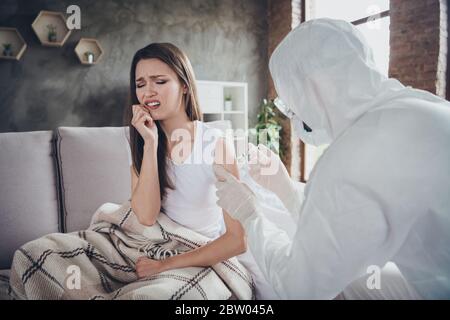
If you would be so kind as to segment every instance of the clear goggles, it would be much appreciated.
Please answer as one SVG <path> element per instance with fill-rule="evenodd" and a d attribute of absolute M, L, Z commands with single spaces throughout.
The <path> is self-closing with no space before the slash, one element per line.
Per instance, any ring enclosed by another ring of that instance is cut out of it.
<path fill-rule="evenodd" d="M 275 106 L 287 117 L 291 120 L 294 120 L 301 121 L 303 126 L 303 130 L 304 130 L 307 132 L 311 132 L 312 130 L 308 125 L 296 117 L 295 113 L 278 97 L 276 97 L 273 102 L 274 102 Z"/>
<path fill-rule="evenodd" d="M 292 119 L 295 117 L 295 113 L 278 97 L 276 97 L 273 102 L 274 102 L 275 106 L 287 117 L 290 119 Z"/>

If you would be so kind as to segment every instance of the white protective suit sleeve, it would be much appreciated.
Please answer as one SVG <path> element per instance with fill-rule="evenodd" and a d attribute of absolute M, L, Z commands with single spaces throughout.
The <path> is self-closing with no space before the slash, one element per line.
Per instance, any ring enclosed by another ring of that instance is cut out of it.
<path fill-rule="evenodd" d="M 349 284 L 366 273 L 366 267 L 372 264 L 382 266 L 389 260 L 389 250 L 383 247 L 383 243 L 387 236 L 388 227 L 380 207 L 362 194 L 359 194 L 360 199 L 355 199 L 359 204 L 362 199 L 365 203 L 364 207 L 354 207 L 350 204 L 347 208 L 342 208 L 343 212 L 338 213 L 338 216 L 346 216 L 346 219 L 337 220 L 333 216 L 322 211 L 320 204 L 305 203 L 303 212 L 309 212 L 298 221 L 297 230 L 292 241 L 284 231 L 258 213 L 253 214 L 244 221 L 244 227 L 247 233 L 248 246 L 254 256 L 257 263 L 264 275 L 273 286 L 277 294 L 284 299 L 333 299 Z M 365 234 L 364 238 L 359 237 L 361 233 Z"/>

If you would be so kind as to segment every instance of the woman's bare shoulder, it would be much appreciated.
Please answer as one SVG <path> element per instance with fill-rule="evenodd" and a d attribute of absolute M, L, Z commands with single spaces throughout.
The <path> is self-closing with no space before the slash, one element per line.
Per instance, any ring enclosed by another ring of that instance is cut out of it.
<path fill-rule="evenodd" d="M 231 137 L 229 138 L 222 136 L 217 138 L 216 142 L 215 151 L 214 163 L 221 165 L 228 171 L 234 175 L 235 177 L 239 178 L 239 174 L 234 147 L 234 144 Z"/>

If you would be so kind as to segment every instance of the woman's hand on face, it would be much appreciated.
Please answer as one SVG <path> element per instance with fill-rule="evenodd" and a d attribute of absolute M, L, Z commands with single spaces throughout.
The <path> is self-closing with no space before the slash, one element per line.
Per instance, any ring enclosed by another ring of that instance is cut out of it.
<path fill-rule="evenodd" d="M 136 273 L 138 277 L 138 278 L 142 278 L 151 276 L 160 273 L 164 271 L 163 266 L 163 262 L 159 260 L 156 260 L 150 259 L 144 256 L 145 257 L 140 257 L 136 262 Z"/>
<path fill-rule="evenodd" d="M 139 105 L 133 105 L 132 108 L 133 115 L 131 123 L 136 129 L 143 138 L 145 143 L 153 143 L 156 147 L 158 143 L 158 132 L 156 124 L 150 115 L 148 110 L 146 110 L 143 106 Z"/>

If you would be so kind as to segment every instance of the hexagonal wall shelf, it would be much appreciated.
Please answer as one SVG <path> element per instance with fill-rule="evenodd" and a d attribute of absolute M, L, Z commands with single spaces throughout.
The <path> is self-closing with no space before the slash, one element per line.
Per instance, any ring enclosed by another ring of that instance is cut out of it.
<path fill-rule="evenodd" d="M 17 29 L 13 28 L 4 27 L 0 27 L 0 58 L 5 59 L 20 60 L 27 47 L 26 43 L 20 34 Z"/>
<path fill-rule="evenodd" d="M 66 18 L 63 13 L 58 12 L 46 11 L 41 11 L 34 21 L 32 25 L 33 29 L 40 41 L 42 45 L 47 46 L 56 47 L 62 47 L 71 33 L 71 30 L 68 29 L 66 25 Z"/>
<path fill-rule="evenodd" d="M 97 64 L 103 54 L 103 50 L 99 43 L 96 39 L 81 38 L 76 47 L 75 48 L 75 52 L 78 58 L 82 64 L 88 65 Z"/>

